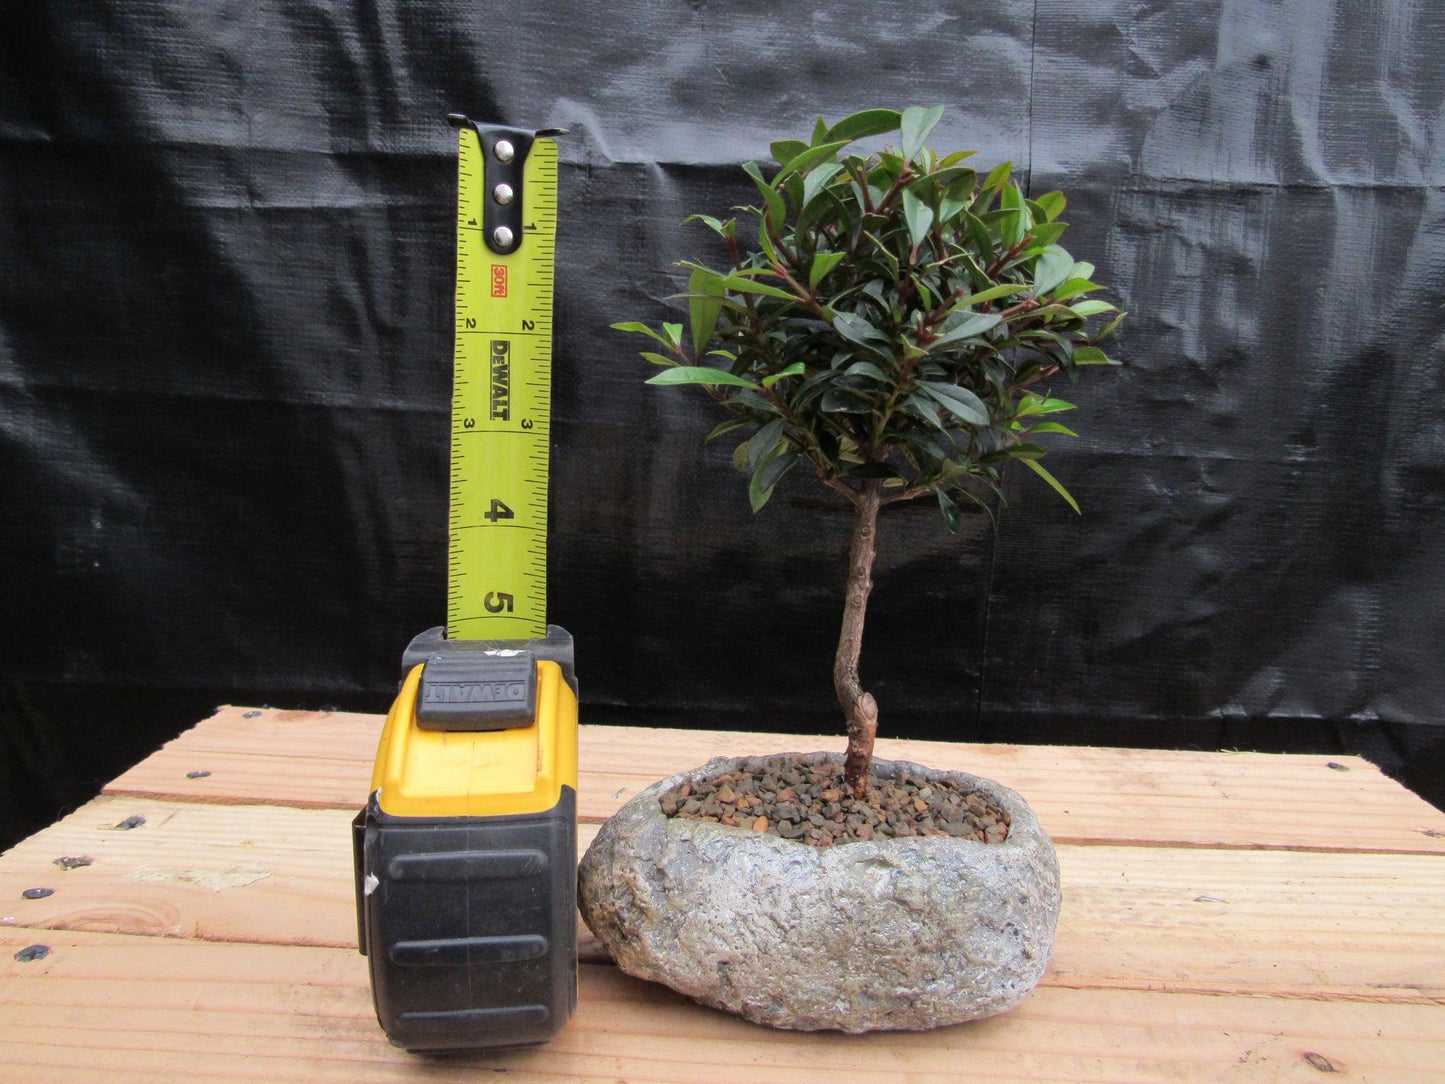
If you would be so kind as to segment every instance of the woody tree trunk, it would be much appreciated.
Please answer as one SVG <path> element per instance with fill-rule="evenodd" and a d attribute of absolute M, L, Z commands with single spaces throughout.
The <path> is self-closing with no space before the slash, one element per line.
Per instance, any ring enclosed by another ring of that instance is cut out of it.
<path fill-rule="evenodd" d="M 876 527 L 881 498 L 877 480 L 865 480 L 860 490 L 851 545 L 844 611 L 834 667 L 834 685 L 839 704 L 846 718 L 848 739 L 845 763 L 845 781 L 856 799 L 865 797 L 877 728 L 877 705 L 872 695 L 862 689 L 859 676 L 859 664 L 867 603 L 872 587 L 872 570 L 876 553 Z"/>

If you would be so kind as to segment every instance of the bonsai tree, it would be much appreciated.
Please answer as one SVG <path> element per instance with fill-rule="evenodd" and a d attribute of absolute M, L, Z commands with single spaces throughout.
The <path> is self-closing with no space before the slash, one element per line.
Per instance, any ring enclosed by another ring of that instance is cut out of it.
<path fill-rule="evenodd" d="M 1027 198 L 1012 181 L 1007 161 L 983 176 L 966 164 L 971 150 L 941 155 L 924 145 L 943 109 L 866 110 L 829 125 L 820 117 L 809 140 L 781 139 L 770 146 L 780 168 L 769 179 L 754 162 L 742 167 L 759 190 L 759 204 L 734 208 L 743 219 L 691 215 L 719 236 L 728 257 L 723 267 L 687 260 L 688 335 L 680 323 L 612 325 L 655 340 L 642 358 L 663 368 L 648 384 L 700 386 L 729 415 L 706 438 L 747 430 L 733 460 L 747 474 L 753 512 L 763 508 L 780 480 L 801 463 L 855 510 L 843 618 L 832 678 L 849 735 L 844 777 L 856 798 L 864 798 L 877 728 L 878 706 L 859 681 L 859 661 L 881 508 L 930 495 L 949 530 L 957 530 L 961 499 L 990 512 L 989 493 L 1003 501 L 999 472 L 1011 460 L 1023 463 L 1078 512 L 1077 502 L 1041 463 L 1045 435 L 1076 435 L 1051 417 L 1073 407 L 1050 393 L 1050 382 L 1089 365 L 1116 365 L 1099 346 L 1124 317 L 1111 304 L 1085 297 L 1096 290 L 1093 265 L 1075 260 L 1059 244 L 1065 199 L 1059 191 Z M 897 145 L 866 156 L 846 150 L 858 139 L 896 133 Z"/>

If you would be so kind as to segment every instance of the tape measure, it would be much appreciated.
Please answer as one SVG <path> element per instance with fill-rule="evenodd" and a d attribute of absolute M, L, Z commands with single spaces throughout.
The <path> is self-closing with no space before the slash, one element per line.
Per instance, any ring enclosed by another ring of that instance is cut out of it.
<path fill-rule="evenodd" d="M 550 133 L 480 127 L 458 116 L 458 179 L 456 326 L 451 452 L 448 636 L 453 639 L 522 639 L 545 636 L 547 509 L 552 322 L 557 201 L 557 146 Z"/>
<path fill-rule="evenodd" d="M 403 683 L 382 730 L 368 801 L 353 823 L 359 949 L 369 962 L 377 1018 L 393 1043 L 417 1050 L 508 1047 L 545 1042 L 566 1024 L 576 1005 L 577 690 L 571 635 L 545 622 L 547 501 L 553 278 L 557 204 L 556 133 L 479 124 L 455 115 L 448 118 L 459 130 L 456 305 L 447 624 L 419 634 L 402 655 Z"/>

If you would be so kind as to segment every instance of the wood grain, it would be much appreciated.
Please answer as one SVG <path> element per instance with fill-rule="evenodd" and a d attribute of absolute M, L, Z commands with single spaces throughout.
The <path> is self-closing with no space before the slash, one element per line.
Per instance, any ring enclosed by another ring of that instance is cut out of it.
<path fill-rule="evenodd" d="M 1428 856 L 1063 845 L 1058 847 L 1066 899 L 1047 985 L 1445 1003 L 1445 861 Z M 355 922 L 348 811 L 191 803 L 105 796 L 22 843 L 0 858 L 0 924 L 211 940 L 340 947 L 355 945 Z M 63 855 L 92 855 L 91 866 L 62 872 L 52 862 Z M 582 958 L 602 962 L 606 954 L 579 925 Z M 22 900 L 21 891 L 38 886 L 54 887 L 54 896 Z M 146 824 L 124 832 L 113 826 L 139 814 Z M 598 827 L 582 824 L 578 842 L 585 849 Z"/>
<path fill-rule="evenodd" d="M 879 755 L 987 775 L 1023 792 L 1052 836 L 1060 842 L 1445 854 L 1445 814 L 1389 779 L 1363 758 L 1049 746 L 984 745 L 879 739 Z M 170 798 L 212 803 L 258 803 L 353 810 L 365 800 L 381 716 L 224 707 L 104 788 L 107 794 Z M 581 733 L 579 815 L 584 821 L 603 821 L 625 800 L 663 775 L 697 766 L 713 756 L 842 747 L 837 737 L 583 726 Z"/>
<path fill-rule="evenodd" d="M 1429 1006 L 1105 990 L 1038 989 L 1018 1008 L 999 1018 L 922 1034 L 880 1033 L 858 1037 L 774 1032 L 698 1006 L 663 988 L 631 979 L 608 966 L 581 966 L 579 1009 L 571 1025 L 546 1047 L 507 1054 L 420 1058 L 391 1047 L 375 1024 L 362 958 L 342 949 L 211 943 L 74 932 L 48 933 L 49 957 L 22 965 L 11 954 L 28 940 L 17 931 L 0 931 L 0 1079 L 87 1082 L 105 1080 L 464 1081 L 495 1070 L 522 1081 L 568 1079 L 591 1081 L 762 1080 L 782 1082 L 867 1081 L 894 1074 L 915 1081 L 999 1081 L 1318 1080 L 1440 1081 L 1445 1041 L 1445 1014 Z"/>

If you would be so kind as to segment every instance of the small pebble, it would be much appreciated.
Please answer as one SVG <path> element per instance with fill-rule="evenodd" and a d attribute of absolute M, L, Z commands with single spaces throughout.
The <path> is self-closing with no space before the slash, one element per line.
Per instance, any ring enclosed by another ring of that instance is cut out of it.
<path fill-rule="evenodd" d="M 209 777 L 212 773 L 208 770 L 187 771 L 186 776 L 187 779 L 197 779 Z"/>
<path fill-rule="evenodd" d="M 54 889 L 47 887 L 35 887 L 24 890 L 21 894 L 24 899 L 34 900 L 46 898 L 54 894 Z"/>
<path fill-rule="evenodd" d="M 93 857 L 89 856 L 64 856 L 54 860 L 53 864 L 63 870 L 71 870 L 91 865 L 94 861 Z"/>
<path fill-rule="evenodd" d="M 256 710 L 252 710 L 243 713 L 243 718 L 247 719 L 258 718 L 263 712 Z"/>
<path fill-rule="evenodd" d="M 115 830 L 130 830 L 142 826 L 146 823 L 145 817 L 141 815 L 132 815 L 113 826 Z"/>
<path fill-rule="evenodd" d="M 26 963 L 41 960 L 48 956 L 51 950 L 48 945 L 38 944 L 32 944 L 16 952 L 13 957 L 17 962 Z"/>
<path fill-rule="evenodd" d="M 978 792 L 962 793 L 953 779 L 931 780 L 908 771 L 888 780 L 875 779 L 861 800 L 841 785 L 842 765 L 834 762 L 808 763 L 800 758 L 747 758 L 738 768 L 711 779 L 692 779 L 658 798 L 663 814 L 704 821 L 827 847 L 888 837 L 949 837 L 1001 844 L 1008 838 L 1009 818 L 1005 811 L 994 807 Z"/>

